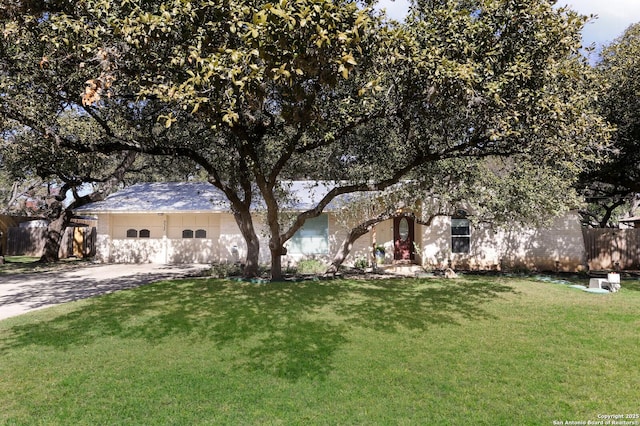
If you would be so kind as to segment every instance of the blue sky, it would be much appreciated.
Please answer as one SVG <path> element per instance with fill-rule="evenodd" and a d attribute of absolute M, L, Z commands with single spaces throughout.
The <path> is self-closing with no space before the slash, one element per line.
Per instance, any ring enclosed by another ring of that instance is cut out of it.
<path fill-rule="evenodd" d="M 599 17 L 591 22 L 587 23 L 583 31 L 583 42 L 585 46 L 593 43 L 598 47 L 609 43 L 619 37 L 630 24 L 640 22 L 640 0 L 559 0 L 558 5 L 567 5 L 578 12 L 585 15 L 595 15 Z M 389 16 L 400 21 L 406 13 L 409 2 L 405 0 L 379 0 L 379 6 L 386 9 Z"/>

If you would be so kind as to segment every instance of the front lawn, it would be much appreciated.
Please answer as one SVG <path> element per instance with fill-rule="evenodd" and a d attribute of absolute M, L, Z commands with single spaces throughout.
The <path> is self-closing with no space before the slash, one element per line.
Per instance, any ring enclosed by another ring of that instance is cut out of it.
<path fill-rule="evenodd" d="M 67 269 L 85 266 L 91 260 L 74 258 L 62 259 L 58 262 L 46 263 L 39 263 L 39 257 L 25 256 L 4 256 L 4 263 L 0 263 L 0 277 L 4 274 L 16 274 L 37 273 Z"/>
<path fill-rule="evenodd" d="M 257 424 L 332 424 L 551 425 L 555 421 L 597 421 L 602 415 L 639 413 L 638 390 L 640 378 L 640 284 L 626 281 L 620 294 L 589 294 L 569 287 L 522 278 L 492 277 L 463 277 L 454 281 L 437 279 L 308 281 L 295 283 L 254 284 L 212 279 L 198 279 L 164 282 L 27 314 L 0 322 L 0 424 L 130 424 L 134 425 Z"/>

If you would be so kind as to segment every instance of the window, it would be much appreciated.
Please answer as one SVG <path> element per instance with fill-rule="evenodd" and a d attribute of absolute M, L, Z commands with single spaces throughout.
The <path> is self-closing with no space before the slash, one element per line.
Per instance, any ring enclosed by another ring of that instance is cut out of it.
<path fill-rule="evenodd" d="M 289 241 L 287 246 L 289 253 L 300 254 L 328 254 L 328 217 L 325 213 L 320 216 L 306 220 L 302 228 L 299 229 Z"/>
<path fill-rule="evenodd" d="M 182 238 L 193 238 L 194 234 L 193 230 L 187 229 L 182 231 Z"/>
<path fill-rule="evenodd" d="M 197 229 L 195 233 L 195 238 L 206 238 L 206 230 L 201 229 Z"/>
<path fill-rule="evenodd" d="M 460 211 L 458 217 L 451 218 L 451 243 L 452 253 L 470 253 L 470 221 L 465 217 L 459 217 L 462 216 L 466 216 L 466 212 Z"/>
<path fill-rule="evenodd" d="M 137 230 L 133 229 L 128 229 L 126 232 L 126 237 L 129 238 L 136 238 L 138 237 L 138 233 Z"/>
<path fill-rule="evenodd" d="M 147 229 L 143 229 L 139 231 L 139 238 L 150 238 L 150 231 Z"/>

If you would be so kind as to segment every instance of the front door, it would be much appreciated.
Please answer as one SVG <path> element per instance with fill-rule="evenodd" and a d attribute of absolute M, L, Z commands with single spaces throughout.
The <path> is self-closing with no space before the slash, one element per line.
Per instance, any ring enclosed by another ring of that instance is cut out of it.
<path fill-rule="evenodd" d="M 415 259 L 414 244 L 414 225 L 415 223 L 413 218 L 408 216 L 394 217 L 394 260 L 403 261 L 412 261 Z"/>

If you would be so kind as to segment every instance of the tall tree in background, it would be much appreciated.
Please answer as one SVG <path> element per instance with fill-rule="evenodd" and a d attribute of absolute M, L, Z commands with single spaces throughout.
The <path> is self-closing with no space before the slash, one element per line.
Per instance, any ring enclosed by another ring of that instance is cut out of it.
<path fill-rule="evenodd" d="M 621 37 L 602 49 L 599 62 L 595 67 L 603 87 L 603 93 L 598 100 L 599 109 L 604 118 L 616 128 L 612 136 L 612 148 L 606 162 L 591 168 L 582 175 L 580 180 L 586 197 L 590 202 L 587 208 L 582 211 L 584 222 L 590 226 L 605 227 L 616 225 L 618 216 L 635 207 L 637 193 L 640 193 L 640 24 L 634 24 L 627 29 Z"/>
<path fill-rule="evenodd" d="M 275 2 L 211 1 L 145 1 L 84 0 L 72 3 L 48 3 L 38 6 L 17 1 L 5 8 L 3 54 L 14 60 L 22 54 L 30 60 L 18 77 L 15 67 L 4 74 L 16 92 L 65 91 L 105 131 L 94 141 L 78 140 L 43 126 L 60 146 L 83 152 L 111 153 L 125 151 L 190 158 L 206 172 L 208 180 L 226 194 L 247 245 L 247 274 L 256 273 L 259 245 L 250 208 L 263 199 L 269 231 L 273 279 L 279 279 L 284 245 L 309 218 L 319 215 L 332 199 L 346 193 L 386 189 L 419 167 L 422 174 L 436 173 L 429 166 L 449 159 L 522 156 L 535 165 L 556 170 L 559 177 L 571 181 L 587 159 L 597 156 L 607 132 L 590 109 L 592 94 L 587 83 L 587 65 L 579 59 L 580 31 L 584 19 L 567 9 L 557 8 L 548 0 L 418 1 L 405 24 L 390 23 L 354 1 L 296 0 Z M 282 219 L 281 180 L 289 176 L 317 177 L 341 179 L 320 202 L 288 223 Z M 143 115 L 163 123 L 169 134 L 183 134 L 177 138 L 135 137 L 112 131 L 111 111 L 135 101 Z M 22 123 L 40 118 L 6 97 L 0 99 L 0 109 Z M 41 88 L 38 73 L 47 71 L 54 83 Z M 145 104 L 158 102 L 160 108 L 153 112 Z M 74 79 L 59 73 L 65 66 Z"/>

